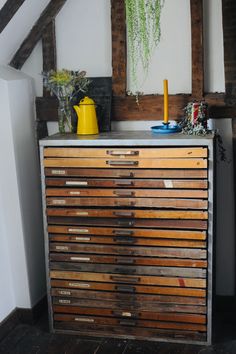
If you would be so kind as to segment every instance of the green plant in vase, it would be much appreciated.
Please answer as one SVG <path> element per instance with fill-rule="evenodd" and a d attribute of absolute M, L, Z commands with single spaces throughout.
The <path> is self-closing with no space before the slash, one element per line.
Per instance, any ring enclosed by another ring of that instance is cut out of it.
<path fill-rule="evenodd" d="M 50 91 L 51 95 L 55 95 L 58 100 L 58 125 L 60 133 L 66 133 L 66 127 L 69 132 L 73 132 L 72 119 L 72 111 L 71 102 L 76 95 L 80 92 L 86 92 L 88 86 L 91 81 L 85 77 L 86 73 L 85 71 L 71 71 L 64 69 L 60 70 L 51 70 L 48 72 L 42 72 L 43 79 L 43 83 L 44 87 Z"/>
<path fill-rule="evenodd" d="M 138 77 L 137 72 L 140 63 L 145 75 L 144 81 L 146 79 L 153 50 L 159 43 L 161 36 L 161 12 L 164 4 L 164 0 L 125 0 L 126 12 L 127 42 L 128 40 L 128 54 L 130 62 L 131 80 L 136 90 L 135 94 L 138 95 L 140 85 L 138 81 Z"/>

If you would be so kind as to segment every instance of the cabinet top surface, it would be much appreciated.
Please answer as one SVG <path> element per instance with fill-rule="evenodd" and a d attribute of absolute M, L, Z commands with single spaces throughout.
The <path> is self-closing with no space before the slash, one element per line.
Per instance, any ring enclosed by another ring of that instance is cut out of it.
<path fill-rule="evenodd" d="M 214 137 L 213 132 L 205 136 L 200 136 L 186 135 L 181 133 L 171 134 L 167 136 L 153 133 L 150 131 L 115 131 L 111 132 L 101 133 L 97 135 L 80 135 L 68 133 L 64 134 L 55 134 L 39 141 L 40 146 L 105 146 L 109 145 L 118 146 L 126 146 L 130 145 L 135 146 L 156 146 L 165 144 L 170 146 L 181 145 L 210 145 Z"/>

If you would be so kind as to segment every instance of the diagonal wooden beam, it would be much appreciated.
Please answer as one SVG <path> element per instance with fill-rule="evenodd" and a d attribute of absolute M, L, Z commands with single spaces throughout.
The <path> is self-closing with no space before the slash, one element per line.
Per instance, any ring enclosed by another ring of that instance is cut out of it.
<path fill-rule="evenodd" d="M 43 61 L 43 71 L 47 72 L 51 70 L 56 70 L 57 62 L 56 49 L 56 45 L 55 24 L 55 19 L 53 19 L 47 26 L 44 31 L 42 35 L 42 41 Z M 44 97 L 48 97 L 50 95 L 49 91 L 44 88 L 43 95 Z"/>
<path fill-rule="evenodd" d="M 14 15 L 18 10 L 25 0 L 7 0 L 5 4 L 3 6 L 0 11 L 0 33 L 1 33 L 10 21 Z"/>
<path fill-rule="evenodd" d="M 192 95 L 193 99 L 197 99 L 198 100 L 203 98 L 204 94 L 204 65 L 203 58 L 204 54 L 203 41 L 203 0 L 190 0 L 191 12 L 191 16 L 192 38 Z"/>
<path fill-rule="evenodd" d="M 66 0 L 51 0 L 48 5 L 42 13 L 30 32 L 23 42 L 20 47 L 15 54 L 10 63 L 11 66 L 17 69 L 21 69 L 21 68 L 30 55 L 38 41 L 42 36 L 44 31 L 49 24 L 56 16 L 66 2 Z"/>

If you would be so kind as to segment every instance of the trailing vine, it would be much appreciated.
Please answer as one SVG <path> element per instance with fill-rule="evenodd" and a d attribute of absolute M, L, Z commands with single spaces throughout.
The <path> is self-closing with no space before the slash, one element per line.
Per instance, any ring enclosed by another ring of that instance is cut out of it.
<path fill-rule="evenodd" d="M 137 71 L 139 63 L 140 63 L 144 71 L 145 78 L 146 78 L 148 71 L 152 52 L 159 42 L 161 35 L 161 29 L 160 25 L 161 15 L 161 11 L 165 0 L 125 0 L 126 9 L 126 13 L 128 48 L 128 53 L 130 60 L 130 64 L 131 80 L 138 91 L 139 84 L 138 82 Z"/>

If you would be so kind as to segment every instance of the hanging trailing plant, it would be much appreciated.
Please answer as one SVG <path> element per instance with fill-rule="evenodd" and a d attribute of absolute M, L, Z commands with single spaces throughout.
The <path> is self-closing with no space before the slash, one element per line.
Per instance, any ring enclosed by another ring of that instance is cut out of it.
<path fill-rule="evenodd" d="M 128 52 L 130 63 L 131 80 L 138 92 L 139 84 L 137 74 L 139 63 L 143 69 L 145 78 L 146 78 L 148 71 L 152 52 L 159 42 L 161 35 L 161 28 L 160 24 L 161 16 L 161 11 L 165 0 L 125 0 L 126 12 L 126 24 L 127 30 Z"/>

